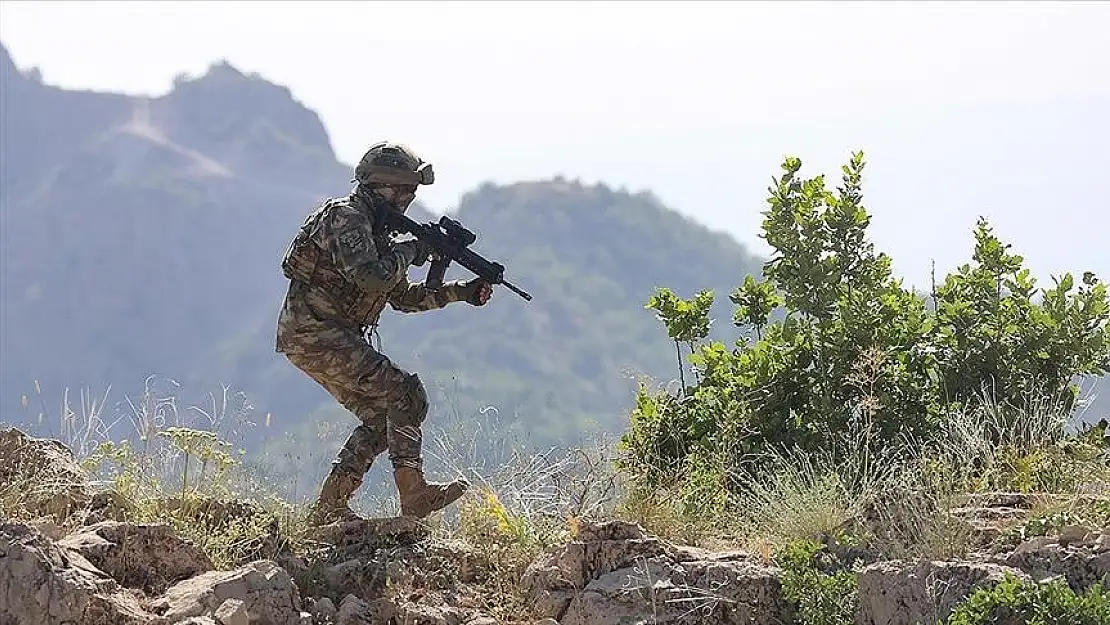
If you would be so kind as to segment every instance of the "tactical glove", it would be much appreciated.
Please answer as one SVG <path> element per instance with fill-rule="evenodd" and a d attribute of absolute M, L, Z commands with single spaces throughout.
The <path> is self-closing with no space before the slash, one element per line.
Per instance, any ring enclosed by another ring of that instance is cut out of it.
<path fill-rule="evenodd" d="M 458 291 L 461 301 L 465 301 L 474 306 L 482 306 L 486 304 L 492 294 L 492 286 L 486 281 L 480 278 L 475 278 L 470 281 L 458 284 Z"/>

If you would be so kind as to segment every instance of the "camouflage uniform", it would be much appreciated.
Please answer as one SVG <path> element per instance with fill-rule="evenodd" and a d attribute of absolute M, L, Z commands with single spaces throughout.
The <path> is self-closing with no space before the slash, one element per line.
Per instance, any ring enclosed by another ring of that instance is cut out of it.
<path fill-rule="evenodd" d="M 383 202 L 380 194 L 361 188 L 366 181 L 360 179 L 360 187 L 346 197 L 329 199 L 306 219 L 282 261 L 283 273 L 291 280 L 277 323 L 276 349 L 330 393 L 361 421 L 346 441 L 322 487 L 317 510 L 347 516 L 354 515 L 346 505 L 376 457 L 387 450 L 395 472 L 408 468 L 407 483 L 397 476 L 403 513 L 423 516 L 456 500 L 467 486 L 463 479 L 447 485 L 426 484 L 422 478 L 421 426 L 428 413 L 427 395 L 419 377 L 398 367 L 369 343 L 367 329 L 375 327 L 385 306 L 407 313 L 434 310 L 459 300 L 481 305 L 475 294 L 481 284 L 452 282 L 434 291 L 408 281 L 407 268 L 428 252 L 416 241 L 394 242 L 379 224 L 380 210 L 394 210 Z M 381 152 L 381 143 L 369 151 L 362 164 Z M 400 210 L 406 209 L 414 191 L 410 191 Z M 365 178 L 365 172 L 356 171 L 356 178 Z"/>

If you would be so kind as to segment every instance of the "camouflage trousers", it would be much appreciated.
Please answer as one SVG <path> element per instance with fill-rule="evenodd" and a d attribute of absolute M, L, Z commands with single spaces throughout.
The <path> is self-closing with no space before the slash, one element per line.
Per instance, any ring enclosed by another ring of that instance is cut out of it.
<path fill-rule="evenodd" d="M 372 347 L 360 332 L 337 326 L 329 326 L 301 336 L 296 345 L 287 345 L 283 351 L 291 362 L 323 387 L 361 422 L 349 436 L 333 464 L 333 471 L 359 484 L 376 457 L 388 449 L 390 460 L 395 468 L 404 467 L 422 469 L 422 424 L 429 413 L 425 388 L 417 375 L 406 372 Z"/>

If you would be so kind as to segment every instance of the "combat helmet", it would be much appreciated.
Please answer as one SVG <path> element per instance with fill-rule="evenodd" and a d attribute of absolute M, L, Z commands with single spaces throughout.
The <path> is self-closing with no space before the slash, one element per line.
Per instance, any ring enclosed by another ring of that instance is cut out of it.
<path fill-rule="evenodd" d="M 434 183 L 434 171 L 431 163 L 425 162 L 406 146 L 399 143 L 383 141 L 371 146 L 355 168 L 355 178 L 351 182 L 357 182 L 361 185 L 429 185 Z"/>

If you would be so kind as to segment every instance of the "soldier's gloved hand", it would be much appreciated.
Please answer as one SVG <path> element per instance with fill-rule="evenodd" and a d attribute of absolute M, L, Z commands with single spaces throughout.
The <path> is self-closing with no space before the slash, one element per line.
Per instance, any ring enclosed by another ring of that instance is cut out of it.
<path fill-rule="evenodd" d="M 492 294 L 492 285 L 488 282 L 480 278 L 475 278 L 459 285 L 459 293 L 462 300 L 474 306 L 483 306 L 488 302 Z"/>
<path fill-rule="evenodd" d="M 424 242 L 414 238 L 399 242 L 394 245 L 395 249 L 401 249 L 412 255 L 411 265 L 420 266 L 434 253 L 434 249 Z"/>

